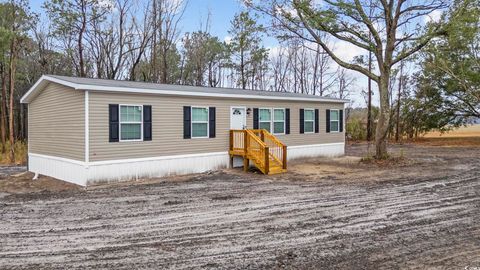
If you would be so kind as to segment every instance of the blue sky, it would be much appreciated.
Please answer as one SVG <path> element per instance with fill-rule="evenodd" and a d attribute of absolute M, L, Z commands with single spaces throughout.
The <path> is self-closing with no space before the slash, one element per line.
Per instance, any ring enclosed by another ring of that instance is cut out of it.
<path fill-rule="evenodd" d="M 228 35 L 228 31 L 230 28 L 230 21 L 234 18 L 235 14 L 246 9 L 244 7 L 240 0 L 186 0 L 187 2 L 186 10 L 182 19 L 181 28 L 182 32 L 189 32 L 198 30 L 201 24 L 204 26 L 210 11 L 210 23 L 211 27 L 210 30 L 211 34 L 217 36 L 222 40 Z M 31 0 L 31 6 L 33 11 L 37 13 L 43 14 L 42 6 L 45 1 L 39 0 Z M 267 37 L 264 41 L 264 45 L 268 47 L 276 45 L 276 39 Z M 261 19 L 265 25 L 266 24 L 266 20 Z"/>

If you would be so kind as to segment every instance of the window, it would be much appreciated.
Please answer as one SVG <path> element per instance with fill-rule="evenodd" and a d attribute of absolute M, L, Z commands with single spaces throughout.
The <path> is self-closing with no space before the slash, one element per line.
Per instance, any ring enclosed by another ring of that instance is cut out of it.
<path fill-rule="evenodd" d="M 120 141 L 129 141 L 142 140 L 142 129 L 143 131 L 142 124 L 143 126 L 142 115 L 143 107 L 140 105 L 120 105 Z"/>
<path fill-rule="evenodd" d="M 262 129 L 266 129 L 269 133 L 271 130 L 271 124 L 272 118 L 271 113 L 271 109 L 259 109 L 259 128 Z"/>
<path fill-rule="evenodd" d="M 314 110 L 312 109 L 304 109 L 304 132 L 307 133 L 313 133 L 314 131 L 314 125 L 315 117 Z"/>
<path fill-rule="evenodd" d="M 191 137 L 194 138 L 208 138 L 208 128 L 209 122 L 208 124 L 209 116 L 209 109 L 206 107 L 192 107 L 191 110 L 191 120 L 192 118 L 191 125 L 191 131 L 192 129 Z"/>
<path fill-rule="evenodd" d="M 274 109 L 273 129 L 273 133 L 276 134 L 285 134 L 285 109 Z"/>
<path fill-rule="evenodd" d="M 333 132 L 339 132 L 339 111 L 337 110 L 330 110 L 330 131 Z"/>

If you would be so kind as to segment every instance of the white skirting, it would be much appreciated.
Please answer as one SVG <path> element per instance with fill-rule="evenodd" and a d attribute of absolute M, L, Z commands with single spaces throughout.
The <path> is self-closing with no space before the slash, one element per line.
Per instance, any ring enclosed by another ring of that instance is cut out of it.
<path fill-rule="evenodd" d="M 98 182 L 112 182 L 144 178 L 160 177 L 170 175 L 177 175 L 195 173 L 199 173 L 211 170 L 216 170 L 228 167 L 229 163 L 229 156 L 227 152 L 218 152 L 214 153 L 209 153 L 146 158 L 102 161 L 90 162 L 88 163 L 69 159 L 31 153 L 29 153 L 29 170 L 32 172 L 52 177 L 80 185 L 84 186 Z M 337 156 L 344 155 L 344 143 L 339 143 L 297 146 L 289 146 L 287 156 L 289 160 L 299 158 L 319 156 Z M 235 160 L 235 165 L 241 165 L 241 160 Z"/>
<path fill-rule="evenodd" d="M 228 167 L 229 163 L 229 157 L 228 152 L 219 152 L 215 153 L 211 153 L 184 155 L 170 156 L 150 158 L 133 159 L 110 161 L 89 162 L 88 171 L 88 185 L 96 182 L 128 180 L 143 178 L 148 178 L 195 173 L 199 173 L 211 170 L 216 170 Z"/>
<path fill-rule="evenodd" d="M 70 159 L 51 156 L 29 153 L 28 156 L 28 167 L 29 171 L 40 174 L 48 176 L 83 186 L 87 185 L 87 176 L 85 168 L 85 163 L 83 162 Z"/>
<path fill-rule="evenodd" d="M 345 142 L 337 143 L 322 144 L 312 145 L 290 146 L 287 147 L 287 157 L 289 161 L 291 159 L 304 158 L 322 156 L 328 157 L 332 157 L 341 156 L 345 154 Z"/>

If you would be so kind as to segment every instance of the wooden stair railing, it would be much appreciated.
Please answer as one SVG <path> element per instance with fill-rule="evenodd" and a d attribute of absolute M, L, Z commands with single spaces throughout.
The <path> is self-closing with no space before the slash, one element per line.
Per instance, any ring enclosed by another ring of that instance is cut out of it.
<path fill-rule="evenodd" d="M 257 168 L 265 174 L 272 174 L 286 172 L 287 166 L 287 146 L 284 144 L 273 135 L 267 131 L 262 129 L 256 129 L 254 130 L 230 130 L 230 144 L 229 151 L 231 158 L 231 166 L 233 166 L 233 156 L 242 156 L 244 159 L 244 169 L 247 170 L 249 166 L 249 160 L 252 160 Z"/>

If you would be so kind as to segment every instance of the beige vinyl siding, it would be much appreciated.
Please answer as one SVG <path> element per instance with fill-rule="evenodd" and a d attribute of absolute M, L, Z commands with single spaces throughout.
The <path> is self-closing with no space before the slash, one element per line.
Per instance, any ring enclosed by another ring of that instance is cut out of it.
<path fill-rule="evenodd" d="M 253 108 L 290 108 L 290 134 L 277 137 L 289 146 L 314 144 L 335 143 L 344 142 L 344 133 L 326 133 L 326 109 L 343 109 L 343 103 L 308 102 L 255 100 L 248 99 L 206 98 L 157 95 L 123 93 L 91 92 L 89 104 L 90 108 L 90 161 L 98 161 L 137 158 L 216 152 L 228 152 L 230 121 L 230 106 L 241 106 L 252 108 L 252 112 L 247 117 L 247 128 L 253 128 L 253 112 Z M 152 141 L 126 142 L 119 142 L 109 143 L 109 125 L 108 104 L 119 104 L 152 105 Z M 216 138 L 201 138 L 183 139 L 183 106 L 199 106 L 216 107 Z M 312 134 L 299 134 L 299 108 L 308 108 L 319 109 L 320 118 L 319 120 L 320 132 Z"/>
<path fill-rule="evenodd" d="M 28 106 L 28 132 L 29 152 L 33 153 L 85 161 L 84 151 L 85 133 L 84 129 L 85 125 L 84 116 L 84 91 L 77 91 L 71 88 L 54 83 L 49 83 L 40 93 Z"/>

